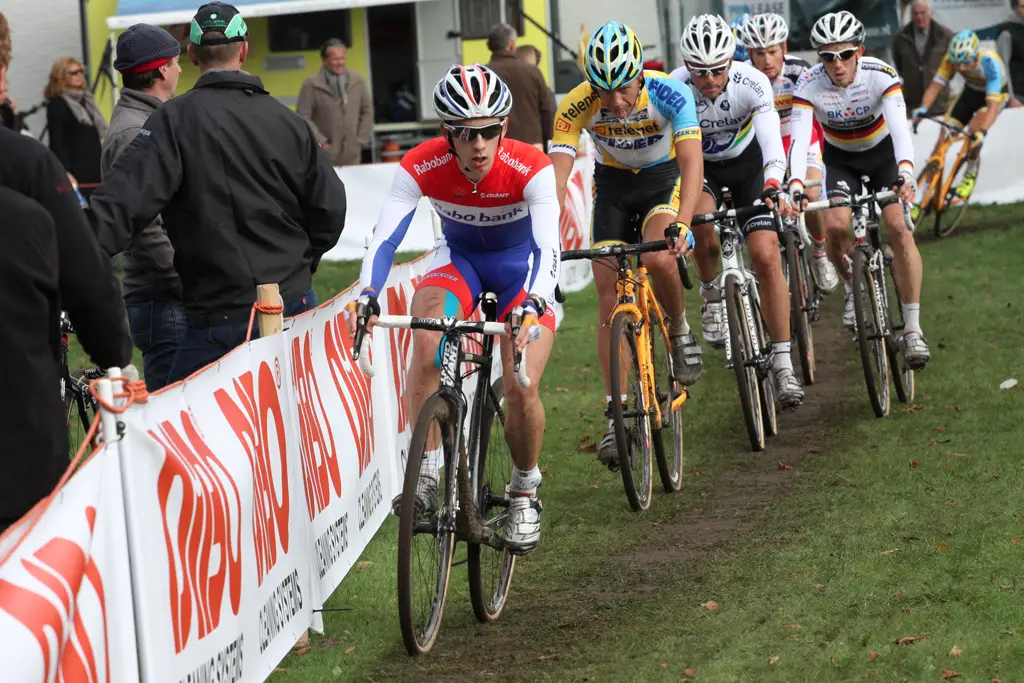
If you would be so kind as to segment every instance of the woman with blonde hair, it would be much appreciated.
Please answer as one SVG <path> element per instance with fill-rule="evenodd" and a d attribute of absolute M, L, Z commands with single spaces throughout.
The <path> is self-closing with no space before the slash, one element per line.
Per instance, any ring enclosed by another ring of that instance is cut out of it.
<path fill-rule="evenodd" d="M 108 124 L 86 84 L 84 69 L 81 63 L 73 57 L 61 57 L 53 66 L 44 94 L 47 101 L 47 125 L 50 148 L 62 163 L 74 182 L 81 185 L 82 196 L 88 197 L 93 187 L 100 182 L 101 142 Z"/>

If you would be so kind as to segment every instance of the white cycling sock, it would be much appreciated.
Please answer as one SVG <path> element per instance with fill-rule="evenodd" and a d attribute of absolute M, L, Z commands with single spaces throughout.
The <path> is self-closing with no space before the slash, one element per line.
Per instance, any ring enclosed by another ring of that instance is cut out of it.
<path fill-rule="evenodd" d="M 671 318 L 667 319 L 669 331 L 669 336 L 672 337 L 690 334 L 690 327 L 685 316 L 685 309 L 679 319 Z"/>
<path fill-rule="evenodd" d="M 825 243 L 824 239 L 819 240 L 811 235 L 812 247 L 812 255 L 816 257 L 821 257 L 826 256 Z"/>
<path fill-rule="evenodd" d="M 845 293 L 847 297 L 853 297 L 853 291 L 852 280 L 843 280 L 843 284 Z"/>
<path fill-rule="evenodd" d="M 793 365 L 791 357 L 791 341 L 773 342 L 773 369 L 777 371 L 784 369 L 793 370 Z"/>
<path fill-rule="evenodd" d="M 520 493 L 525 493 L 534 496 L 542 480 L 542 476 L 538 467 L 534 466 L 531 470 L 524 472 L 514 466 L 512 476 L 510 487 L 511 490 Z"/>
<path fill-rule="evenodd" d="M 434 480 L 438 480 L 444 457 L 443 452 L 443 448 L 439 447 L 437 449 L 429 451 L 425 451 L 420 466 L 420 477 L 428 477 Z"/>
<path fill-rule="evenodd" d="M 911 304 L 903 303 L 902 310 L 905 323 L 904 331 L 921 331 L 920 322 L 920 303 Z"/>

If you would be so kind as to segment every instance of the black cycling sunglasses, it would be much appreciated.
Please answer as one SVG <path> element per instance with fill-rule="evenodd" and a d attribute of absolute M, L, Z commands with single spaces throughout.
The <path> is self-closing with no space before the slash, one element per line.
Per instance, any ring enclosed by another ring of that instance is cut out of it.
<path fill-rule="evenodd" d="M 692 76 L 706 78 L 720 75 L 728 70 L 729 66 L 728 64 L 710 68 L 688 67 Z"/>
<path fill-rule="evenodd" d="M 478 134 L 485 140 L 490 140 L 496 138 L 502 133 L 504 121 L 484 126 L 468 126 L 444 124 L 445 129 L 455 138 L 461 141 L 472 141 Z"/>
<path fill-rule="evenodd" d="M 839 52 L 825 51 L 819 51 L 818 56 L 822 62 L 847 61 L 853 58 L 859 52 L 859 48 L 850 48 Z"/>

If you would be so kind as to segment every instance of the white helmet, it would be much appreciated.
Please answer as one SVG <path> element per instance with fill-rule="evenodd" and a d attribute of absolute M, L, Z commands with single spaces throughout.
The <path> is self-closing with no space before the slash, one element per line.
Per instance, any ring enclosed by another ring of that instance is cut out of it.
<path fill-rule="evenodd" d="M 850 43 L 857 45 L 863 44 L 866 34 L 864 25 L 852 14 L 846 10 L 838 12 L 826 14 L 815 23 L 810 34 L 810 43 L 815 50 L 829 44 Z"/>
<path fill-rule="evenodd" d="M 512 96 L 506 84 L 495 72 L 480 64 L 476 64 L 465 66 L 456 64 L 452 66 L 446 74 L 436 85 L 433 94 L 433 108 L 438 117 L 443 121 L 493 117 L 502 118 L 507 117 L 512 107 Z"/>
<path fill-rule="evenodd" d="M 767 13 L 749 17 L 739 30 L 739 40 L 748 48 L 765 48 L 786 43 L 788 36 L 788 27 L 783 17 L 773 13 Z"/>
<path fill-rule="evenodd" d="M 706 66 L 722 63 L 734 56 L 736 41 L 731 28 L 721 16 L 708 14 L 692 17 L 684 30 L 680 39 L 680 46 L 684 62 Z"/>

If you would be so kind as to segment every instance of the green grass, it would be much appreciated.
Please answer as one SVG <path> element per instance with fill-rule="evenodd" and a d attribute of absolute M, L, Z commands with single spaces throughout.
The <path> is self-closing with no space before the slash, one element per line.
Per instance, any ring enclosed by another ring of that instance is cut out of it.
<path fill-rule="evenodd" d="M 923 322 L 933 349 L 933 362 L 918 378 L 918 402 L 882 421 L 872 418 L 856 348 L 837 328 L 840 302 L 833 296 L 818 327 L 819 379 L 800 412 L 781 416 L 781 433 L 760 456 L 748 452 L 734 386 L 721 352 L 706 352 L 706 370 L 686 411 L 688 484 L 679 495 L 657 494 L 647 515 L 629 512 L 618 475 L 599 469 L 592 452 L 578 452 L 579 445 L 600 433 L 603 392 L 593 350 L 596 322 L 594 290 L 569 296 L 567 316 L 541 389 L 548 416 L 544 453 L 545 536 L 541 547 L 518 565 L 508 610 L 498 623 L 477 625 L 468 605 L 465 566 L 454 569 L 441 638 L 432 653 L 413 660 L 403 652 L 395 614 L 395 523 L 388 522 L 329 601 L 325 637 L 315 637 L 312 652 L 284 660 L 273 681 L 346 680 L 416 680 L 679 681 L 689 668 L 698 681 L 754 681 L 939 680 L 944 670 L 959 672 L 965 681 L 1024 680 L 1024 547 L 1012 542 L 1024 535 L 1020 499 L 1024 476 L 1019 460 L 1024 393 L 997 389 L 1000 382 L 1024 370 L 1024 293 L 1019 225 L 1024 206 L 972 209 L 960 234 L 941 243 L 921 238 L 926 270 Z M 710 600 L 721 605 L 715 612 L 701 606 Z M 926 639 L 896 646 L 906 636 Z"/>

